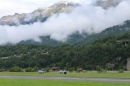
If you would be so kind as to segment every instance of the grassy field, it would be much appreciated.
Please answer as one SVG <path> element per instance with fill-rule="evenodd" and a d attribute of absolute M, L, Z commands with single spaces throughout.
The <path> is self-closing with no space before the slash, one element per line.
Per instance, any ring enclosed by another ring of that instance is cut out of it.
<path fill-rule="evenodd" d="M 89 71 L 85 73 L 80 72 L 82 73 L 75 73 L 77 72 L 69 73 L 65 74 L 67 75 L 63 74 L 59 74 L 58 72 L 52 72 L 41 74 L 36 73 L 38 72 L 16 72 L 18 73 L 14 72 L 0 72 L 0 76 L 49 76 L 54 77 L 52 76 L 57 77 L 73 77 L 88 78 L 125 78 L 130 79 L 130 70 L 129 72 L 127 71 L 126 71 L 123 73 L 118 73 L 118 71 L 109 71 L 106 73 L 98 73 L 95 71 L 92 72 L 91 70 L 91 72 Z"/>
<path fill-rule="evenodd" d="M 59 81 L 45 80 L 30 80 L 16 79 L 0 79 L 0 86 L 130 86 L 130 84 L 124 83 L 111 83 L 99 82 L 101 83 L 97 82 L 78 82 L 76 81 L 77 82 L 73 81 L 69 82 L 71 81 Z"/>

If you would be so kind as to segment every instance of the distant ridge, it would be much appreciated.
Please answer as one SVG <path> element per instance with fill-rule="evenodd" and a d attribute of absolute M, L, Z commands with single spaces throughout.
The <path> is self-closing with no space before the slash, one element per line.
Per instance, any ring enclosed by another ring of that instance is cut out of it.
<path fill-rule="evenodd" d="M 77 3 L 69 1 L 70 2 L 66 1 L 62 1 L 57 3 L 56 3 L 49 7 L 45 8 L 39 8 L 35 10 L 31 13 L 28 14 L 24 13 L 23 14 L 15 13 L 14 15 L 10 15 L 4 16 L 1 18 L 0 19 L 0 25 L 6 25 L 13 26 L 18 25 L 31 24 L 35 22 L 39 22 L 38 21 L 42 22 L 46 21 L 47 18 L 55 14 L 58 14 L 63 12 L 68 13 L 69 13 L 75 8 L 79 6 L 81 6 L 81 4 L 79 3 Z"/>

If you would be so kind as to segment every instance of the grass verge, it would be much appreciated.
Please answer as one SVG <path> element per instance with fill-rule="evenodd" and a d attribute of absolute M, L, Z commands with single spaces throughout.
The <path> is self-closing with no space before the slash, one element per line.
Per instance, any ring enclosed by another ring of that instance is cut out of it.
<path fill-rule="evenodd" d="M 106 73 L 98 73 L 95 71 L 93 72 L 79 73 L 73 72 L 75 73 L 67 73 L 66 75 L 64 74 L 60 74 L 57 72 L 50 72 L 48 73 L 40 74 L 36 72 L 0 72 L 0 76 L 40 76 L 55 77 L 72 77 L 87 78 L 125 78 L 130 79 L 130 72 L 126 71 L 128 72 L 120 73 L 117 72 L 119 71 L 109 71 Z"/>
<path fill-rule="evenodd" d="M 45 80 L 30 80 L 16 79 L 0 79 L 0 86 L 130 86 L 130 84 L 122 83 L 113 83 L 99 82 L 84 82 L 70 81 L 59 81 Z"/>

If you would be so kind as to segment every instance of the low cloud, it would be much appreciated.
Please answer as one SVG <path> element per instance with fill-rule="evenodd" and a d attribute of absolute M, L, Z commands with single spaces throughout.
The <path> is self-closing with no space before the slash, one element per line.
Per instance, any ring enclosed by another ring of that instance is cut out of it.
<path fill-rule="evenodd" d="M 62 41 L 66 41 L 67 37 L 72 34 L 78 31 L 80 33 L 85 32 L 89 34 L 96 33 L 98 33 L 107 28 L 112 26 L 121 24 L 122 23 L 126 20 L 129 20 L 130 18 L 130 1 L 125 0 L 116 7 L 112 7 L 106 10 L 100 7 L 96 7 L 91 5 L 79 7 L 77 8 L 71 13 L 70 14 L 62 13 L 58 15 L 53 15 L 52 17 L 48 18 L 46 22 L 43 23 L 39 22 L 29 25 L 21 25 L 16 27 L 14 26 L 0 26 L 0 44 L 12 43 L 15 44 L 23 40 L 27 40 L 32 39 L 40 42 L 39 36 L 47 36 L 49 35 L 51 39 L 59 40 Z"/>

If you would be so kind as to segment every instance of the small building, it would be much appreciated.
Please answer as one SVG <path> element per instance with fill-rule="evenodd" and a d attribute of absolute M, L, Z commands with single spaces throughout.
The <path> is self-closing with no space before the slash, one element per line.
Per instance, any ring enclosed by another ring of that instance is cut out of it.
<path fill-rule="evenodd" d="M 51 68 L 50 69 L 50 70 L 55 71 L 59 71 L 60 68 L 58 67 L 53 67 Z"/>
<path fill-rule="evenodd" d="M 126 46 L 130 41 L 129 39 L 125 39 L 127 40 L 119 40 L 115 42 L 119 42 Z"/>
<path fill-rule="evenodd" d="M 77 71 L 83 71 L 83 68 L 77 68 Z"/>
<path fill-rule="evenodd" d="M 127 61 L 127 71 L 130 71 L 130 58 L 128 58 Z"/>
<path fill-rule="evenodd" d="M 3 57 L 0 59 L 8 59 L 10 57 Z"/>

